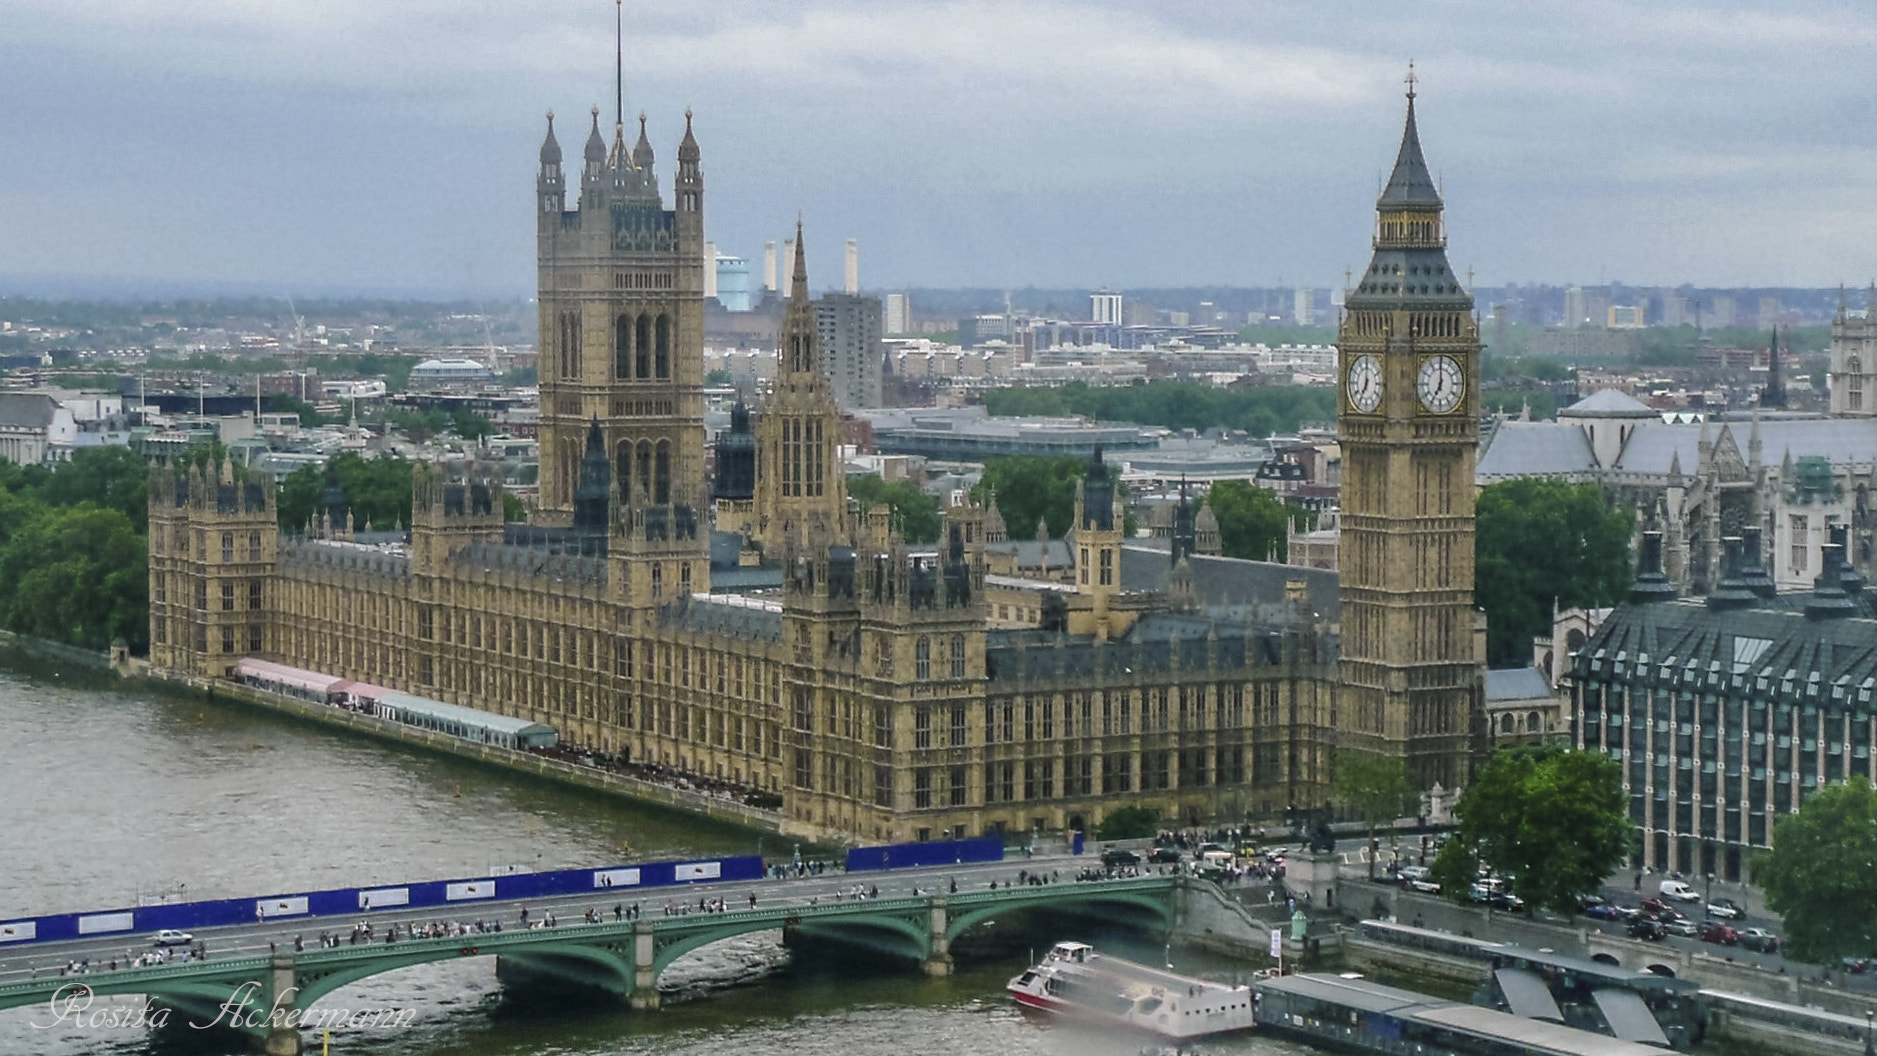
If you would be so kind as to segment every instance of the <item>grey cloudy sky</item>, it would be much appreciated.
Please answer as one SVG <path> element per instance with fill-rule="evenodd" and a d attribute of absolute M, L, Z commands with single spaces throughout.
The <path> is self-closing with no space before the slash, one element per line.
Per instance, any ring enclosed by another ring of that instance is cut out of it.
<path fill-rule="evenodd" d="M 1483 284 L 1527 281 L 1859 286 L 1877 273 L 1877 9 L 1868 4 L 1523 0 L 1104 2 L 851 0 L 636 0 L 625 8 L 628 111 L 647 110 L 666 193 L 685 106 L 694 107 L 707 187 L 706 228 L 723 250 L 751 256 L 805 218 L 815 287 L 838 282 L 841 239 L 860 239 L 864 286 L 1333 285 L 1366 261 L 1374 195 L 1398 143 L 1405 64 L 1417 63 L 1423 143 L 1447 194 L 1451 259 Z M 547 108 L 558 111 L 564 150 L 576 158 L 591 104 L 612 113 L 613 5 L 600 0 L 0 0 L 0 276 L 152 277 L 187 283 L 504 296 L 532 292 L 532 170 Z"/>

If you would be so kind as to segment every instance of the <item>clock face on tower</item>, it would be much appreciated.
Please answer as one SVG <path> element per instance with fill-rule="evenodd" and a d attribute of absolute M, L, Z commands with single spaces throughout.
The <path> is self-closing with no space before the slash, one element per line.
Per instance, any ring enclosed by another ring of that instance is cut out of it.
<path fill-rule="evenodd" d="M 1446 413 L 1458 406 L 1464 393 L 1463 373 L 1457 361 L 1451 356 L 1440 355 L 1431 357 L 1422 363 L 1417 376 L 1417 393 L 1422 404 L 1428 411 L 1435 413 Z"/>
<path fill-rule="evenodd" d="M 1373 412 L 1379 404 L 1382 396 L 1383 378 L 1379 362 L 1374 355 L 1364 354 L 1355 358 L 1349 366 L 1346 381 L 1347 395 L 1353 407 L 1363 413 Z"/>

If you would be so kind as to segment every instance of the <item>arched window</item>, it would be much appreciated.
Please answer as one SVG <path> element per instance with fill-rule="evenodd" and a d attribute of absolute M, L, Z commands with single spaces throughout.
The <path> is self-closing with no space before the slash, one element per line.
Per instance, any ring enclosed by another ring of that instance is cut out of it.
<path fill-rule="evenodd" d="M 654 377 L 661 379 L 670 378 L 670 350 L 671 328 L 669 315 L 661 314 L 657 317 L 656 326 Z"/>
<path fill-rule="evenodd" d="M 1501 716 L 1500 728 L 1502 733 L 1508 735 L 1513 732 L 1513 717 L 1508 713 Z"/>
<path fill-rule="evenodd" d="M 614 375 L 616 379 L 626 379 L 631 377 L 631 344 L 633 324 L 630 316 L 622 314 L 617 317 L 615 328 Z"/>
<path fill-rule="evenodd" d="M 629 441 L 621 441 L 616 447 L 615 459 L 618 494 L 622 501 L 631 502 L 632 494 L 631 487 L 633 476 L 633 444 Z"/>
<path fill-rule="evenodd" d="M 635 341 L 634 347 L 636 378 L 647 378 L 651 376 L 650 364 L 651 340 L 651 318 L 646 315 L 641 315 L 636 318 Z"/>
<path fill-rule="evenodd" d="M 663 578 L 662 562 L 654 562 L 651 569 L 651 593 L 654 600 L 662 598 Z"/>
<path fill-rule="evenodd" d="M 961 679 L 965 677 L 966 659 L 965 638 L 961 635 L 956 635 L 951 638 L 950 651 L 950 677 L 954 679 Z"/>
<path fill-rule="evenodd" d="M 668 441 L 660 440 L 656 449 L 654 476 L 654 502 L 659 505 L 670 503 L 670 445 Z"/>
<path fill-rule="evenodd" d="M 1541 721 L 1539 713 L 1534 711 L 1527 714 L 1526 725 L 1527 732 L 1535 733 L 1540 731 L 1541 725 Z"/>
<path fill-rule="evenodd" d="M 924 635 L 916 640 L 915 655 L 915 677 L 920 680 L 928 680 L 931 676 L 931 652 L 930 639 Z"/>
<path fill-rule="evenodd" d="M 636 451 L 637 473 L 636 477 L 638 490 L 641 495 L 645 494 L 651 485 L 652 477 L 652 443 L 648 440 L 642 440 L 638 443 Z"/>

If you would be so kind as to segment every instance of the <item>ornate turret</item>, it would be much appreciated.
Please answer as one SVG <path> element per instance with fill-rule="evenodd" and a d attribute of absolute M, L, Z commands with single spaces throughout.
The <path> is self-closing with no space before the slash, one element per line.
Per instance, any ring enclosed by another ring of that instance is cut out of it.
<path fill-rule="evenodd" d="M 1778 341 L 1778 329 L 1775 324 L 1769 339 L 1769 357 L 1767 378 L 1760 397 L 1759 406 L 1765 408 L 1784 409 L 1787 405 L 1787 392 L 1783 378 Z"/>
<path fill-rule="evenodd" d="M 582 548 L 604 552 L 609 523 L 609 507 L 611 496 L 611 470 L 599 419 L 595 416 L 591 423 L 580 467 L 579 479 L 574 499 L 574 530 L 582 539 Z"/>
<path fill-rule="evenodd" d="M 834 538 L 846 536 L 847 498 L 838 454 L 841 437 L 840 412 L 824 370 L 818 322 L 809 297 L 803 238 L 798 220 L 793 267 L 794 279 L 779 336 L 779 359 L 774 388 L 764 405 L 758 428 L 757 533 L 765 553 L 779 552 L 785 542 L 822 547 Z"/>
<path fill-rule="evenodd" d="M 648 173 L 652 169 L 654 161 L 654 152 L 649 140 L 646 127 L 647 115 L 642 111 L 639 115 L 639 135 L 631 156 L 633 167 Z"/>
<path fill-rule="evenodd" d="M 591 111 L 592 124 L 589 136 L 585 144 L 584 155 L 585 166 L 583 176 L 587 179 L 595 179 L 602 173 L 606 159 L 606 146 L 598 126 L 599 109 L 596 105 Z"/>

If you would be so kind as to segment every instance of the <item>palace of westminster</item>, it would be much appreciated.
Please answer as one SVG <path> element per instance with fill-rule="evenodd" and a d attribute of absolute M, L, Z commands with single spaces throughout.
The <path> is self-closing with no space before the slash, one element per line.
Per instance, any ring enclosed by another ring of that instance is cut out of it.
<path fill-rule="evenodd" d="M 608 146 L 596 112 L 576 173 L 565 173 L 551 115 L 537 170 L 541 495 L 531 523 L 504 524 L 499 474 L 477 464 L 419 466 L 408 535 L 352 525 L 339 490 L 309 531 L 280 533 L 272 490 L 222 471 L 154 470 L 149 530 L 152 663 L 160 673 L 218 678 L 252 655 L 555 726 L 566 744 L 778 796 L 790 832 L 859 840 L 913 840 L 982 833 L 1088 828 L 1118 806 L 1149 806 L 1170 824 L 1200 824 L 1324 804 L 1338 748 L 1401 756 L 1418 787 L 1464 785 L 1481 726 L 1484 629 L 1472 603 L 1479 346 L 1472 301 L 1446 262 L 1441 200 L 1421 154 L 1411 89 L 1399 155 L 1378 203 L 1372 262 L 1348 294 L 1339 343 L 1344 473 L 1341 574 L 1220 558 L 1210 513 L 1179 506 L 1169 550 L 1124 539 L 1120 475 L 1095 456 L 1077 493 L 1073 527 L 1063 540 L 1010 540 L 994 502 L 949 508 L 937 545 L 908 546 L 885 508 L 860 509 L 845 492 L 839 411 L 826 374 L 798 236 L 775 385 L 754 416 L 740 404 L 711 452 L 704 424 L 704 175 L 688 112 L 667 209 L 643 122 L 631 147 L 621 120 Z M 738 589 L 756 553 L 780 589 Z"/>

